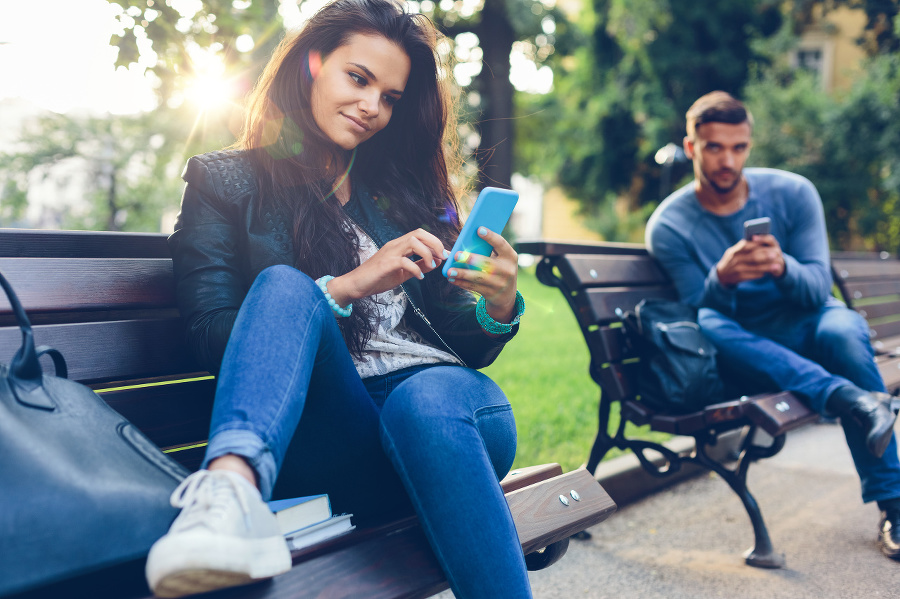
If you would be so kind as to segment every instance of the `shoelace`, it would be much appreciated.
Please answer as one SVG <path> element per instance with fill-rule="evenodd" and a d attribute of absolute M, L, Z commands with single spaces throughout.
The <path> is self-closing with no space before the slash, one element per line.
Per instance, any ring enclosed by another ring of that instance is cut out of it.
<path fill-rule="evenodd" d="M 170 502 L 173 507 L 178 508 L 208 507 L 210 515 L 219 515 L 228 501 L 228 493 L 234 493 L 244 515 L 249 513 L 249 506 L 237 480 L 227 475 L 217 475 L 203 469 L 183 480 L 174 491 L 170 498 Z"/>

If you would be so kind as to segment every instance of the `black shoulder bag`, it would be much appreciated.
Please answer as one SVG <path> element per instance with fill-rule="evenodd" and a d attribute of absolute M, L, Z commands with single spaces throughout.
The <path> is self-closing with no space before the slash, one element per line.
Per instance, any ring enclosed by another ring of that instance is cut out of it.
<path fill-rule="evenodd" d="M 652 298 L 641 300 L 633 311 L 625 312 L 617 308 L 617 314 L 623 322 L 628 342 L 636 351 L 640 358 L 637 386 L 641 401 L 658 410 L 682 412 L 692 412 L 723 400 L 723 387 L 716 364 L 716 349 L 700 330 L 695 309 L 682 303 Z"/>
<path fill-rule="evenodd" d="M 67 365 L 58 350 L 35 346 L 30 322 L 8 281 L 0 274 L 0 280 L 22 332 L 23 341 L 8 367 L 0 363 L 0 597 L 146 555 L 153 543 L 166 532 L 177 511 L 168 502 L 171 493 L 188 472 L 161 452 L 152 442 L 87 387 L 66 379 Z M 52 357 L 57 376 L 44 375 L 38 359 L 42 354 Z"/>

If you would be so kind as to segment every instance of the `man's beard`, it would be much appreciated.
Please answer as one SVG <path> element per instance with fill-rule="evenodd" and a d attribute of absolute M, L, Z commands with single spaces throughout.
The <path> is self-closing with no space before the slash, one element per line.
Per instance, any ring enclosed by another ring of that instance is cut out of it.
<path fill-rule="evenodd" d="M 733 183 L 726 187 L 721 186 L 715 182 L 713 178 L 709 176 L 706 172 L 702 171 L 705 179 L 717 194 L 723 195 L 728 193 L 735 189 L 742 179 L 738 170 L 738 172 L 728 169 L 727 172 L 735 173 L 735 177 Z M 727 171 L 719 171 L 723 173 Z"/>

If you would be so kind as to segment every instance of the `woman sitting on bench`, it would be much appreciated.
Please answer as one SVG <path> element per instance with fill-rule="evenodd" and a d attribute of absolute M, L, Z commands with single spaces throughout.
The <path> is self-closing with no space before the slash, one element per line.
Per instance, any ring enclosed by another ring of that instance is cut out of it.
<path fill-rule="evenodd" d="M 335 513 L 353 513 L 357 522 L 415 511 L 456 597 L 529 597 L 530 589 L 521 546 L 499 482 L 514 462 L 516 435 L 510 404 L 495 383 L 476 370 L 491 363 L 514 333 L 525 304 L 516 290 L 517 254 L 497 232 L 480 232 L 494 250 L 492 257 L 475 257 L 474 270 L 454 269 L 446 280 L 439 269 L 460 229 L 452 168 L 461 162 L 448 143 L 456 135 L 445 66 L 438 63 L 436 30 L 424 16 L 406 13 L 393 0 L 337 0 L 320 10 L 298 34 L 287 37 L 275 52 L 249 101 L 240 149 L 192 157 L 183 176 L 187 183 L 175 232 L 170 238 L 179 302 L 193 353 L 219 379 L 204 467 L 185 480 L 173 495 L 173 504 L 183 509 L 168 533 L 154 545 L 147 560 L 147 579 L 156 595 L 173 597 L 266 579 L 291 569 L 291 554 L 264 499 L 328 493 Z"/>

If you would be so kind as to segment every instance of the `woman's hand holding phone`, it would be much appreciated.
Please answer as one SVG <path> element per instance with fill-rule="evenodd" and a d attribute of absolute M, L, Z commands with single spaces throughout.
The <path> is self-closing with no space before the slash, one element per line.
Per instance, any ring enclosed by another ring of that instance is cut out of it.
<path fill-rule="evenodd" d="M 440 240 L 434 235 L 422 229 L 418 229 L 400 237 L 385 243 L 374 255 L 352 271 L 329 281 L 328 290 L 334 300 L 342 306 L 362 298 L 377 294 L 394 288 L 411 278 L 423 279 L 426 273 L 440 267 L 449 254 Z M 418 260 L 413 261 L 413 256 L 421 256 Z"/>
<path fill-rule="evenodd" d="M 485 298 L 485 307 L 489 315 L 498 322 L 510 322 L 514 315 L 517 285 L 518 255 L 509 243 L 500 234 L 479 226 L 477 235 L 493 248 L 490 257 L 461 251 L 454 258 L 456 262 L 462 262 L 467 268 L 452 266 L 447 272 L 448 281 L 461 288 L 478 293 Z"/>

